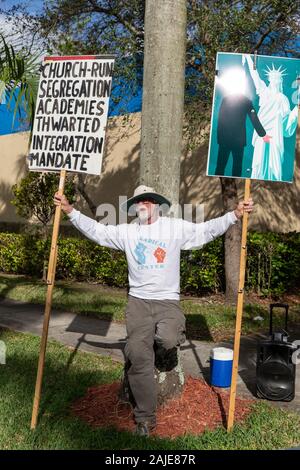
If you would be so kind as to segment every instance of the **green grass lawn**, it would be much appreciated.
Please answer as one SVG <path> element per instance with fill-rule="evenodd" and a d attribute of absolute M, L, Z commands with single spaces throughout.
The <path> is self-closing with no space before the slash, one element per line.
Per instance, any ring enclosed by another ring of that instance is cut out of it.
<path fill-rule="evenodd" d="M 127 297 L 125 290 L 106 288 L 102 286 L 85 283 L 57 281 L 55 286 L 53 298 L 53 307 L 76 313 L 87 315 L 96 315 L 102 318 L 117 321 L 124 321 L 124 314 Z M 231 337 L 234 333 L 236 311 L 235 307 L 226 306 L 221 303 L 210 303 L 195 299 L 188 300 L 184 299 L 180 302 L 187 319 L 187 332 L 189 338 L 208 341 L 218 341 Z M 0 275 L 0 296 L 20 301 L 44 304 L 47 286 L 41 280 L 28 278 L 21 276 L 14 276 Z M 269 319 L 267 306 L 256 303 L 245 303 L 244 308 L 242 333 L 247 334 L 262 331 L 267 331 Z M 300 304 L 295 304 L 290 307 L 290 321 L 299 324 L 300 312 Z M 275 325 L 283 325 L 283 316 L 275 315 Z M 260 322 L 253 320 L 258 314 L 265 319 Z"/>
<path fill-rule="evenodd" d="M 86 393 L 87 387 L 117 380 L 121 374 L 121 366 L 110 359 L 89 353 L 77 352 L 50 340 L 48 344 L 39 422 L 36 431 L 30 430 L 31 411 L 40 341 L 38 337 L 27 334 L 16 333 L 0 329 L 0 340 L 5 342 L 7 349 L 6 365 L 0 365 L 0 449 L 103 449 L 107 450 L 136 449 L 172 449 L 176 450 L 195 449 L 270 449 L 287 448 L 299 444 L 299 433 L 300 419 L 299 415 L 287 412 L 260 402 L 254 405 L 252 413 L 245 423 L 236 425 L 230 435 L 222 428 L 195 436 L 187 436 L 173 440 L 154 438 L 142 438 L 126 432 L 119 432 L 114 429 L 93 429 L 70 414 L 70 406 L 74 400 Z"/>

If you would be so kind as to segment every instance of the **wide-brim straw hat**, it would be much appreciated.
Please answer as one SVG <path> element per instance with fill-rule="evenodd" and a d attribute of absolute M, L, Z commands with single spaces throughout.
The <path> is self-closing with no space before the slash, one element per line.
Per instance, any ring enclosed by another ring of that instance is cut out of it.
<path fill-rule="evenodd" d="M 154 200 L 160 205 L 167 205 L 169 209 L 170 205 L 171 207 L 171 202 L 167 198 L 162 195 L 158 193 L 152 188 L 144 185 L 139 185 L 134 191 L 134 195 L 126 201 L 121 204 L 121 209 L 126 213 L 130 211 L 131 214 L 134 215 L 136 214 L 136 210 L 135 205 L 138 201 L 149 198 Z"/>

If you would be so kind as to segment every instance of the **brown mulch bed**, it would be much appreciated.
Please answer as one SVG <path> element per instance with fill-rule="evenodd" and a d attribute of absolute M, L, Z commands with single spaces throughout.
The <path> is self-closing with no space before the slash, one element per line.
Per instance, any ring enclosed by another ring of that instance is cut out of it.
<path fill-rule="evenodd" d="M 187 434 L 199 434 L 207 430 L 212 430 L 221 426 L 226 426 L 226 418 L 229 405 L 229 390 L 220 389 L 209 386 L 205 381 L 188 376 L 182 395 L 178 398 L 173 398 L 157 410 L 157 427 L 153 435 L 165 438 L 174 438 Z M 118 395 L 121 382 L 115 382 L 108 384 L 95 386 L 88 389 L 87 394 L 72 405 L 72 413 L 94 427 L 107 427 L 112 426 L 121 431 L 134 431 L 135 425 L 131 406 L 120 401 Z M 235 422 L 243 421 L 249 414 L 254 400 L 237 397 L 235 409 Z"/>

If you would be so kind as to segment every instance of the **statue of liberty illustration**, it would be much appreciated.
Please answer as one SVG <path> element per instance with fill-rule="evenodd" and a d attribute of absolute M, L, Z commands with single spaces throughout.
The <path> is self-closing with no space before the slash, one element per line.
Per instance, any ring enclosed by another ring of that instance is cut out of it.
<path fill-rule="evenodd" d="M 258 134 L 254 131 L 252 140 L 252 144 L 254 148 L 251 178 L 278 181 L 282 181 L 282 169 L 284 162 L 284 137 L 291 137 L 296 130 L 298 118 L 298 108 L 296 105 L 291 111 L 289 100 L 283 93 L 283 78 L 285 70 L 281 67 L 275 68 L 273 63 L 271 68 L 267 67 L 265 71 L 269 85 L 262 79 L 254 68 L 252 59 L 249 54 L 244 54 L 242 57 L 243 66 L 247 60 L 250 74 L 254 83 L 259 100 L 259 106 L 258 117 L 267 134 L 271 137 L 268 143 L 259 138 Z"/>

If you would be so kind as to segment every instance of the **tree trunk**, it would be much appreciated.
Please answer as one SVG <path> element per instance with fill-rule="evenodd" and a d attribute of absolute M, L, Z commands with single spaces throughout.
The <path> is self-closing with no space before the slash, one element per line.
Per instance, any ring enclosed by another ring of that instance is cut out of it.
<path fill-rule="evenodd" d="M 186 20 L 187 8 L 185 0 L 146 0 L 145 21 L 145 37 L 142 116 L 140 177 L 141 183 L 154 187 L 156 191 L 161 192 L 176 205 L 179 199 L 180 167 L 180 161 L 182 150 L 182 138 L 184 95 L 186 34 Z"/>
<path fill-rule="evenodd" d="M 77 180 L 75 184 L 75 186 L 77 190 L 81 195 L 88 205 L 89 208 L 94 217 L 96 216 L 97 207 L 93 201 L 89 196 L 87 193 L 86 188 L 86 176 L 80 173 L 75 176 L 77 176 Z"/>
<path fill-rule="evenodd" d="M 146 0 L 143 93 L 140 170 L 140 182 L 153 187 L 171 200 L 173 204 L 178 204 L 179 198 L 180 168 L 180 162 L 182 151 L 182 138 L 184 95 L 185 64 L 186 28 L 187 5 L 185 0 Z M 165 400 L 181 393 L 184 382 L 184 375 L 180 364 L 179 349 L 159 350 L 155 347 L 155 376 L 158 393 L 158 404 L 161 405 Z M 120 396 L 132 400 L 125 367 L 123 383 Z"/>
<path fill-rule="evenodd" d="M 165 401 L 181 394 L 185 380 L 184 374 L 180 358 L 180 348 L 175 347 L 167 351 L 164 349 L 159 349 L 155 346 L 154 348 L 155 352 L 155 374 L 154 374 L 157 386 L 158 394 L 157 400 L 158 406 L 162 405 Z"/>
<path fill-rule="evenodd" d="M 226 303 L 236 303 L 237 298 L 239 275 L 240 254 L 241 238 L 241 231 L 242 227 L 240 219 L 237 223 L 230 227 L 225 234 L 225 262 L 226 296 Z M 220 178 L 221 182 L 223 203 L 225 211 L 232 211 L 236 207 L 238 199 L 236 181 L 234 178 Z"/>
<path fill-rule="evenodd" d="M 179 348 L 175 347 L 167 351 L 162 348 L 158 349 L 155 343 L 154 347 L 155 355 L 155 360 L 154 377 L 156 382 L 158 395 L 157 396 L 157 402 L 158 406 L 162 405 L 167 400 L 172 398 L 181 394 L 184 385 L 185 379 L 180 357 L 180 352 Z M 131 391 L 128 378 L 128 372 L 129 362 L 126 362 L 124 367 L 120 390 L 119 393 L 119 398 L 122 402 L 129 403 L 133 406 L 135 405 L 134 397 Z"/>
<path fill-rule="evenodd" d="M 45 258 L 44 256 L 43 264 L 42 281 L 45 282 L 47 281 L 48 263 L 49 261 L 49 253 Z M 42 237 L 45 243 L 46 243 L 47 239 L 49 235 L 49 227 L 47 224 L 43 224 L 42 229 Z"/>

